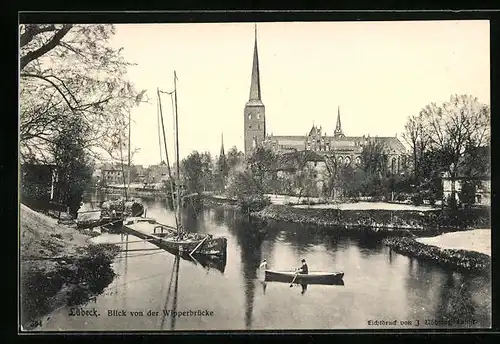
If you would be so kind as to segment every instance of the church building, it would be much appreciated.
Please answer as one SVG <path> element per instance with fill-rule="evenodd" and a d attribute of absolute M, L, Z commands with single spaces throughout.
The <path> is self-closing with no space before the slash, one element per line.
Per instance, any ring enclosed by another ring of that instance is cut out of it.
<path fill-rule="evenodd" d="M 406 149 L 397 136 L 391 137 L 351 136 L 346 136 L 342 129 L 341 123 L 340 108 L 337 109 L 336 125 L 331 136 L 320 127 L 314 125 L 305 135 L 283 136 L 269 135 L 266 131 L 266 118 L 265 107 L 262 101 L 257 41 L 257 32 L 255 27 L 255 37 L 252 70 L 249 99 L 245 106 L 244 113 L 244 150 L 246 154 L 259 145 L 268 145 L 280 153 L 289 153 L 305 151 L 313 151 L 321 156 L 334 156 L 337 161 L 342 164 L 355 166 L 361 163 L 361 153 L 364 145 L 370 142 L 376 142 L 382 144 L 388 157 L 388 169 L 393 173 L 400 173 L 406 165 Z"/>

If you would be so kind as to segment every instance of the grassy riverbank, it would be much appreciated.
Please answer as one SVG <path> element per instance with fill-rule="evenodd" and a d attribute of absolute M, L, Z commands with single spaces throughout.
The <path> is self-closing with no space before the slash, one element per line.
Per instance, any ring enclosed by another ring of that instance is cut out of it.
<path fill-rule="evenodd" d="M 489 274 L 491 270 L 491 256 L 480 252 L 488 243 L 482 241 L 489 241 L 486 237 L 473 243 L 464 241 L 471 233 L 448 233 L 454 237 L 462 237 L 462 244 L 459 246 L 467 249 L 458 249 L 442 248 L 446 246 L 441 243 L 442 247 L 425 244 L 414 238 L 405 237 L 397 238 L 384 238 L 383 243 L 398 253 L 421 260 L 428 261 L 455 270 L 485 274 Z M 438 236 L 434 241 L 442 240 L 445 235 Z"/>
<path fill-rule="evenodd" d="M 30 329 L 36 326 L 37 320 L 56 309 L 68 305 L 78 305 L 87 302 L 91 297 L 100 293 L 113 279 L 115 275 L 111 267 L 114 256 L 118 253 L 119 248 L 115 245 L 101 244 L 93 244 L 89 242 L 91 236 L 89 232 L 79 231 L 72 226 L 60 224 L 54 219 L 48 216 L 34 211 L 22 204 L 20 210 L 20 261 L 21 323 L 24 329 Z"/>
<path fill-rule="evenodd" d="M 330 207 L 319 207 L 315 206 L 309 207 L 272 204 L 259 211 L 252 213 L 252 216 L 264 220 L 270 220 L 328 227 L 357 228 L 363 227 L 370 228 L 375 232 L 399 232 L 403 233 L 408 232 L 418 236 L 434 234 L 439 234 L 443 232 L 474 228 L 483 228 L 489 225 L 489 211 L 485 209 L 478 209 L 458 210 L 454 212 L 438 209 L 415 210 L 367 209 L 346 209 Z"/>

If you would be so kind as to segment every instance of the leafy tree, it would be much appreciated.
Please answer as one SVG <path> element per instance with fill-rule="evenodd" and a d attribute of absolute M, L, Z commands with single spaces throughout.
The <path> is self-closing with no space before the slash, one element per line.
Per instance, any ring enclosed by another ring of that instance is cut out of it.
<path fill-rule="evenodd" d="M 244 162 L 244 153 L 238 150 L 236 146 L 234 146 L 228 151 L 227 156 L 227 163 L 229 170 L 233 169 L 237 166 Z"/>
<path fill-rule="evenodd" d="M 217 191 L 222 192 L 224 191 L 228 174 L 229 172 L 229 168 L 227 162 L 226 156 L 222 150 L 221 153 L 217 159 L 217 163 L 215 165 L 215 174 L 214 172 L 215 180 L 215 187 Z"/>
<path fill-rule="evenodd" d="M 239 170 L 230 172 L 228 180 L 227 193 L 230 197 L 234 197 L 239 200 L 243 202 L 248 202 L 252 200 L 257 199 L 263 198 L 264 192 L 262 185 L 258 183 L 252 174 L 251 170 L 247 169 L 248 170 Z"/>
<path fill-rule="evenodd" d="M 68 207 L 71 215 L 75 216 L 80 206 L 83 196 L 83 191 L 91 185 L 93 167 L 87 153 L 84 151 L 84 141 L 85 133 L 88 128 L 80 117 L 74 116 L 73 120 L 67 122 L 56 135 L 50 148 L 58 171 L 58 184 L 56 189 L 59 190 L 59 195 L 55 197 L 61 203 Z"/>
<path fill-rule="evenodd" d="M 203 164 L 201 156 L 198 151 L 194 151 L 186 158 L 181 162 L 182 173 L 186 187 L 186 191 L 189 193 L 200 193 L 203 189 L 202 181 L 203 175 Z"/>
<path fill-rule="evenodd" d="M 259 188 L 268 192 L 270 191 L 270 183 L 277 178 L 276 174 L 277 160 L 277 156 L 272 149 L 267 148 L 259 146 L 248 156 L 246 161 L 248 169 L 251 171 L 251 175 L 255 178 L 256 182 L 259 186 Z"/>
<path fill-rule="evenodd" d="M 302 169 L 298 170 L 296 176 L 296 186 L 299 191 L 298 196 L 299 198 L 305 196 L 306 198 L 319 196 L 319 192 L 316 180 L 317 176 L 317 172 L 310 164 L 305 164 Z"/>
<path fill-rule="evenodd" d="M 201 154 L 202 170 L 202 179 L 203 189 L 204 191 L 209 190 L 213 190 L 214 186 L 214 180 L 213 161 L 210 152 L 205 152 Z"/>
<path fill-rule="evenodd" d="M 128 115 L 131 108 L 143 99 L 145 92 L 137 92 L 126 77 L 128 63 L 124 60 L 120 49 L 112 49 L 109 42 L 115 31 L 114 25 L 38 24 L 20 25 L 20 150 L 22 158 L 50 162 L 53 158 L 48 153 L 49 147 L 55 142 L 59 129 L 75 116 L 81 117 L 86 126 L 92 130 L 86 130 L 83 147 L 87 152 L 101 158 L 98 150 L 109 153 L 112 157 L 117 159 L 123 136 L 128 124 Z"/>
<path fill-rule="evenodd" d="M 490 168 L 491 168 L 490 151 L 489 147 L 468 147 L 465 152 L 463 161 L 460 167 L 462 176 L 463 178 L 461 182 L 461 189 L 459 195 L 460 202 L 467 208 L 471 207 L 475 202 L 476 190 L 482 185 L 482 179 L 490 177 L 491 173 Z"/>
<path fill-rule="evenodd" d="M 255 177 L 250 169 L 238 169 L 236 170 L 231 170 L 228 177 L 227 194 L 231 197 L 236 198 L 243 212 L 246 213 L 253 211 L 259 210 L 270 203 L 270 199 L 264 195 L 263 185 L 258 183 Z"/>

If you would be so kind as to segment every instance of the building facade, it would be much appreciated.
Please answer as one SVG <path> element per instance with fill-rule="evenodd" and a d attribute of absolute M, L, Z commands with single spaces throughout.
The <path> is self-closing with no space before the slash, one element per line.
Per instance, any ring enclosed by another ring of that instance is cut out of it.
<path fill-rule="evenodd" d="M 266 145 L 281 153 L 289 153 L 301 151 L 313 151 L 322 156 L 333 156 L 339 164 L 352 165 L 359 165 L 361 161 L 361 152 L 366 144 L 375 142 L 382 145 L 388 158 L 388 170 L 394 173 L 401 173 L 407 164 L 407 150 L 397 137 L 345 136 L 341 124 L 340 108 L 338 108 L 335 128 L 331 136 L 320 127 L 314 125 L 305 135 L 283 136 L 269 135 L 266 131 L 266 120 L 265 107 L 262 101 L 260 79 L 257 39 L 257 35 L 255 30 L 255 39 L 253 57 L 252 73 L 249 99 L 245 106 L 244 113 L 244 147 L 246 155 L 259 145 Z"/>
<path fill-rule="evenodd" d="M 491 198 L 491 179 L 482 178 L 477 180 L 477 186 L 475 191 L 474 200 L 474 205 L 490 206 Z M 446 176 L 442 179 L 443 195 L 444 200 L 448 200 L 452 197 L 453 185 L 452 179 Z M 465 179 L 466 178 L 460 178 L 454 181 L 455 185 L 454 189 L 455 191 L 455 198 L 457 202 L 460 200 L 459 195 L 462 189 L 462 185 Z"/>

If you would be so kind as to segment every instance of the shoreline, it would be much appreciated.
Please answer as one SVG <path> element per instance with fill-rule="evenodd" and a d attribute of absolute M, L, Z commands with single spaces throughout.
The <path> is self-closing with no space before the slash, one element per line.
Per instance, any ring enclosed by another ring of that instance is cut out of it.
<path fill-rule="evenodd" d="M 491 270 L 491 256 L 483 253 L 478 249 L 474 250 L 467 246 L 458 249 L 444 243 L 437 246 L 430 244 L 444 236 L 464 235 L 484 227 L 484 223 L 490 223 L 480 210 L 476 215 L 476 219 L 465 223 L 469 226 L 462 227 L 460 222 L 448 226 L 444 225 L 450 219 L 450 215 L 438 210 L 428 210 L 424 211 L 406 210 L 370 209 L 362 210 L 344 210 L 328 208 L 318 208 L 296 207 L 285 205 L 272 204 L 259 211 L 249 213 L 250 217 L 267 224 L 275 222 L 288 223 L 308 226 L 310 225 L 325 228 L 340 235 L 353 236 L 367 233 L 381 238 L 383 243 L 399 254 L 440 265 L 460 272 L 484 274 L 488 275 Z M 202 201 L 204 206 L 227 209 L 239 209 L 225 199 L 208 200 L 203 196 Z M 342 223 L 347 218 L 348 222 Z"/>
<path fill-rule="evenodd" d="M 415 258 L 419 260 L 425 261 L 461 272 L 470 273 L 475 273 L 488 276 L 491 272 L 491 256 L 469 249 L 448 249 L 422 243 L 413 238 L 405 237 L 394 237 L 392 238 L 384 238 L 383 243 L 395 252 L 411 258 Z"/>
<path fill-rule="evenodd" d="M 356 231 L 356 228 L 367 228 L 375 233 L 384 234 L 410 233 L 410 236 L 420 236 L 432 234 L 439 234 L 447 232 L 479 228 L 484 228 L 489 225 L 489 219 L 485 214 L 485 210 L 479 209 L 464 210 L 454 213 L 443 211 L 439 209 L 422 211 L 418 210 L 358 209 L 345 209 L 309 207 L 298 207 L 287 205 L 270 204 L 263 209 L 249 214 L 253 217 L 265 221 L 269 220 L 307 225 L 315 225 L 323 227 L 334 227 L 338 229 Z"/>
<path fill-rule="evenodd" d="M 95 244 L 89 241 L 96 234 L 86 230 L 78 230 L 73 226 L 59 223 L 56 219 L 33 210 L 22 204 L 20 208 L 20 274 L 20 287 L 21 325 L 23 330 L 34 330 L 40 323 L 40 319 L 57 309 L 66 306 L 76 306 L 84 304 L 99 294 L 111 283 L 115 276 L 111 265 L 120 248 L 116 245 L 110 244 Z"/>

